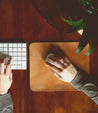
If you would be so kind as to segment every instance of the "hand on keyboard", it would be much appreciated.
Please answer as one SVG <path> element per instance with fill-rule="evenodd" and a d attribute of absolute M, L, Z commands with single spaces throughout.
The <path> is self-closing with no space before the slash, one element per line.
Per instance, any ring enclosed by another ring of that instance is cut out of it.
<path fill-rule="evenodd" d="M 4 69 L 5 60 L 4 58 L 3 63 L 1 60 L 0 65 L 0 95 L 2 95 L 6 94 L 11 86 L 12 82 L 12 76 L 11 63 L 12 59 L 11 57 L 6 66 L 6 69 Z"/>

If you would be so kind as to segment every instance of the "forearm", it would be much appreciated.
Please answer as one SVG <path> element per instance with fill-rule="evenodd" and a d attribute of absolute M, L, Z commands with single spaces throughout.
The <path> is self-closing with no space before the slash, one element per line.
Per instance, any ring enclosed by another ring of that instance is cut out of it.
<path fill-rule="evenodd" d="M 55 76 L 61 80 L 72 84 L 72 86 L 76 88 L 77 90 L 81 90 L 82 91 L 86 94 L 97 104 L 98 104 L 98 86 L 94 83 L 92 79 L 90 81 L 89 77 L 91 77 L 87 75 L 81 72 L 80 71 L 77 75 L 77 71 L 76 69 L 72 64 L 67 58 L 68 57 L 61 57 L 53 54 L 53 55 L 48 56 L 47 60 L 46 61 L 47 64 L 50 68 L 51 66 L 52 71 L 53 71 Z"/>
<path fill-rule="evenodd" d="M 12 99 L 10 93 L 0 96 L 0 113 L 13 113 L 13 104 Z"/>
<path fill-rule="evenodd" d="M 82 72 L 78 72 L 78 73 L 75 78 L 71 81 L 71 85 L 74 87 L 78 90 L 82 91 L 87 95 L 97 104 L 98 104 L 98 87 L 95 82 L 91 79 L 90 78 L 90 77 Z"/>

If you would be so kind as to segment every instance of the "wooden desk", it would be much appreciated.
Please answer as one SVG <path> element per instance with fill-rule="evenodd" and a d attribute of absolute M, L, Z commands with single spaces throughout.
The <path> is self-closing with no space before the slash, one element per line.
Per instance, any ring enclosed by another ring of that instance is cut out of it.
<path fill-rule="evenodd" d="M 48 93 L 42 92 L 33 92 L 30 90 L 29 81 L 29 54 L 28 57 L 28 69 L 25 71 L 13 71 L 13 83 L 11 88 L 11 92 L 13 100 L 14 108 L 14 113 L 69 113 L 96 113 L 98 112 L 98 108 L 95 103 L 90 100 L 87 96 L 80 92 L 69 91 L 61 92 Z M 68 41 L 73 40 L 78 41 L 79 35 L 75 34 L 71 34 L 65 35 L 64 32 L 60 32 L 54 29 L 48 24 L 43 19 L 35 9 L 33 5 L 32 4 L 32 0 L 0 0 L 0 41 L 3 39 L 23 39 L 27 42 L 28 48 L 31 41 L 64 41 L 64 40 Z M 90 70 L 94 75 L 98 75 L 98 52 L 97 54 L 98 49 L 98 47 L 95 52 L 90 56 Z"/>

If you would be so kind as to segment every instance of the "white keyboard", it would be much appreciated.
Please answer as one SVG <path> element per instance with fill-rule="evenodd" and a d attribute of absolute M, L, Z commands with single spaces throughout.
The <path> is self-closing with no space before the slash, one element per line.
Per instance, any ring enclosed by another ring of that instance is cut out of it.
<path fill-rule="evenodd" d="M 11 68 L 14 70 L 26 70 L 27 68 L 27 44 L 25 43 L 0 43 L 0 58 L 1 60 L 6 57 L 5 66 L 5 68 L 8 61 L 10 58 L 11 56 L 12 58 Z"/>

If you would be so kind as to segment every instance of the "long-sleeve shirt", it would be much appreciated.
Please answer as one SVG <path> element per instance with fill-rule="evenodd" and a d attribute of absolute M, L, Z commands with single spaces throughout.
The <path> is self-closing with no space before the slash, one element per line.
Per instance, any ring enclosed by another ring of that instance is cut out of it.
<path fill-rule="evenodd" d="M 13 104 L 12 100 L 11 95 L 9 92 L 8 94 L 6 94 L 2 96 L 0 96 L 0 113 L 13 113 Z"/>
<path fill-rule="evenodd" d="M 81 72 L 78 72 L 78 73 L 74 79 L 72 80 L 71 85 L 77 89 L 77 90 L 82 91 L 87 95 L 97 104 L 98 104 L 98 84 L 97 86 L 95 81 L 92 80 L 92 77 L 90 80 L 90 76 L 87 75 Z M 0 96 L 0 113 L 13 113 L 13 104 L 12 99 L 10 93 L 7 94 L 2 96 Z M 96 82 L 98 80 L 98 77 L 97 79 Z"/>
<path fill-rule="evenodd" d="M 98 104 L 98 77 L 96 77 L 96 81 L 95 82 L 94 76 L 90 76 L 80 71 L 79 71 L 74 79 L 71 81 L 71 85 L 78 90 L 83 92 L 88 96 L 97 104 Z"/>

